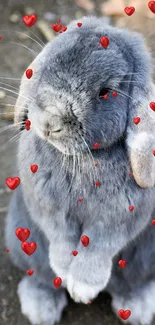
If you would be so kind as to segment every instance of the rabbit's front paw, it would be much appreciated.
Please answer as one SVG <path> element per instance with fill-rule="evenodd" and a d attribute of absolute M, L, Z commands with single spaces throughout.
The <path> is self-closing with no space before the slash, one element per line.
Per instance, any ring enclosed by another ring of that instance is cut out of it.
<path fill-rule="evenodd" d="M 103 284 L 93 285 L 90 283 L 86 283 L 75 280 L 71 273 L 68 277 L 67 280 L 67 288 L 69 292 L 70 295 L 75 302 L 81 302 L 85 304 L 87 304 L 98 295 L 98 294 L 103 288 Z"/>

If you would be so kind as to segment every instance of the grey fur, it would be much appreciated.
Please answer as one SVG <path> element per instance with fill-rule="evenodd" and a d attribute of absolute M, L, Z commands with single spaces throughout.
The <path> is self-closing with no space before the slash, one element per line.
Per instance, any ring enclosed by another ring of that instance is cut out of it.
<path fill-rule="evenodd" d="M 155 266 L 152 256 L 154 250 L 153 239 L 155 235 L 155 231 L 151 223 L 155 207 L 155 198 L 154 178 L 149 181 L 148 188 L 140 188 L 133 177 L 127 175 L 132 172 L 133 157 L 132 141 L 128 141 L 129 136 L 146 131 L 153 137 L 155 133 L 155 128 L 149 129 L 151 118 L 146 112 L 145 122 L 136 127 L 131 120 L 137 112 L 137 107 L 144 106 L 145 100 L 149 100 L 153 90 L 151 74 L 151 57 L 145 45 L 142 37 L 138 34 L 104 25 L 103 21 L 94 17 L 80 19 L 84 26 L 78 28 L 75 21 L 69 25 L 68 30 L 47 45 L 30 66 L 35 73 L 29 81 L 23 76 L 19 95 L 16 106 L 15 122 L 19 122 L 24 114 L 22 107 L 29 110 L 28 117 L 32 123 L 31 131 L 22 131 L 19 144 L 18 166 L 21 179 L 21 185 L 14 193 L 7 219 L 6 232 L 7 247 L 11 247 L 12 261 L 23 270 L 30 268 L 35 268 L 34 282 L 39 280 L 43 285 L 46 294 L 48 284 L 52 294 L 48 298 L 54 300 L 52 280 L 56 275 L 62 277 L 63 286 L 67 288 L 74 301 L 86 303 L 95 298 L 99 292 L 106 288 L 112 295 L 128 296 L 153 278 L 154 280 Z M 20 243 L 14 234 L 16 227 L 29 227 L 31 231 L 30 241 L 36 241 L 39 246 L 33 256 L 27 257 L 20 248 Z M 98 95 L 101 88 L 109 88 L 122 91 L 115 99 L 110 93 L 108 100 L 99 99 Z M 100 36 L 107 36 L 110 41 L 109 48 L 103 49 L 100 44 Z M 126 269 L 120 270 L 118 264 L 119 254 L 128 262 Z M 87 248 L 82 245 L 80 239 L 83 234 L 90 237 L 90 243 Z M 36 163 L 40 167 L 34 175 L 30 171 L 30 165 Z M 145 145 L 139 153 L 139 165 L 145 155 Z M 98 141 L 101 150 L 93 150 L 93 146 Z M 72 250 L 77 250 L 79 254 L 75 257 L 71 255 Z M 154 167 L 151 156 L 150 167 L 154 172 Z M 84 197 L 83 203 L 78 202 L 78 197 Z M 95 186 L 96 181 L 102 182 L 100 187 Z M 129 211 L 130 204 L 135 207 L 134 211 Z M 94 167 L 96 160 L 99 165 Z M 147 109 L 141 107 L 142 112 Z M 55 324 L 53 319 L 50 324 Z"/>

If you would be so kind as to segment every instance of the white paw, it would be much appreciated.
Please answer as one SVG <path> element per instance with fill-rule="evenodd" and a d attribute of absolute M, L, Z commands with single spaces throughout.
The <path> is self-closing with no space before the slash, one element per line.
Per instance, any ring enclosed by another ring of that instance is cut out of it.
<path fill-rule="evenodd" d="M 32 325 L 43 325 L 41 324 L 48 325 L 54 325 L 55 323 L 60 321 L 62 312 L 67 305 L 67 300 L 65 292 L 61 292 L 60 296 L 54 291 L 47 290 L 43 288 L 37 286 L 32 278 L 24 277 L 21 281 L 18 286 L 18 291 L 17 291 L 21 306 L 21 310 L 24 315 L 28 318 Z"/>
<path fill-rule="evenodd" d="M 131 315 L 126 322 L 128 322 L 132 324 L 133 325 L 151 325 L 155 311 L 155 282 L 151 282 L 151 283 L 142 289 L 137 290 L 130 299 L 125 299 L 121 297 L 113 295 L 113 299 L 112 304 L 113 309 L 117 315 L 118 317 L 118 310 L 120 309 L 127 310 L 127 309 L 131 311 Z"/>
<path fill-rule="evenodd" d="M 103 288 L 104 287 L 103 284 L 96 285 L 92 285 L 74 280 L 73 276 L 70 273 L 67 280 L 67 288 L 69 292 L 70 295 L 75 302 L 81 302 L 85 304 L 88 304 L 88 302 L 95 298 Z"/>

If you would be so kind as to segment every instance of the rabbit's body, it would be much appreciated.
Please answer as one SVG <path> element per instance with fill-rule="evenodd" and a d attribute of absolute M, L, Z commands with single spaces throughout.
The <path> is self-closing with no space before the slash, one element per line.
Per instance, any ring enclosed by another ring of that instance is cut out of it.
<path fill-rule="evenodd" d="M 155 267 L 152 262 L 152 254 L 154 249 L 153 240 L 155 232 L 151 223 L 155 209 L 155 187 L 147 188 L 140 188 L 131 174 L 130 153 L 133 164 L 134 158 L 139 167 L 144 155 L 143 168 L 145 172 L 145 156 L 149 155 L 150 173 L 147 181 L 152 181 L 153 142 L 151 137 L 148 145 L 143 150 L 143 146 L 149 140 L 145 133 L 153 121 L 145 128 L 143 118 L 140 126 L 136 126 L 129 120 L 127 128 L 127 121 L 135 116 L 140 106 L 145 104 L 145 100 L 152 95 L 152 84 L 149 75 L 149 56 L 144 52 L 137 61 L 137 69 L 141 68 L 139 75 L 134 61 L 134 81 L 128 71 L 129 66 L 119 57 L 116 72 L 122 79 L 119 86 L 123 94 L 114 99 L 111 93 L 107 102 L 97 102 L 100 118 L 95 121 L 98 112 L 94 108 L 94 100 L 91 93 L 91 82 L 87 84 L 78 76 L 79 68 L 76 78 L 72 81 L 75 69 L 75 63 L 79 58 L 74 41 L 77 37 L 73 27 L 74 56 L 68 62 L 64 60 L 63 70 L 71 68 L 66 64 L 71 64 L 73 73 L 67 89 L 66 82 L 53 93 L 59 76 L 56 72 L 52 59 L 46 62 L 45 53 L 48 60 L 54 45 L 48 44 L 41 58 L 42 65 L 34 61 L 34 81 L 26 88 L 27 80 L 23 81 L 20 93 L 25 106 L 29 111 L 28 115 L 32 123 L 32 129 L 28 131 L 24 130 L 21 136 L 19 146 L 18 164 L 21 184 L 14 196 L 11 203 L 7 221 L 6 233 L 7 243 L 12 248 L 11 252 L 14 263 L 23 269 L 34 268 L 36 273 L 30 278 L 23 279 L 18 290 L 23 312 L 28 316 L 32 324 L 40 324 L 51 325 L 60 318 L 62 310 L 67 303 L 63 289 L 55 291 L 52 281 L 55 276 L 61 277 L 63 286 L 67 288 L 74 301 L 87 303 L 105 288 L 114 296 L 114 308 L 126 306 L 124 300 L 120 306 L 121 299 L 126 300 L 141 288 L 142 282 L 152 280 Z M 83 140 L 77 139 L 80 131 L 76 120 L 77 129 L 66 136 L 60 117 L 66 107 L 70 107 L 78 118 L 78 123 L 85 123 L 85 133 L 81 138 L 86 139 L 90 149 L 86 151 Z M 30 241 L 37 241 L 37 251 L 31 256 L 26 256 L 20 247 L 20 243 L 13 233 L 17 227 L 29 228 L 31 232 Z M 47 129 L 44 136 L 43 129 L 55 121 L 55 115 L 49 115 L 57 109 L 57 123 L 51 127 L 59 126 L 62 135 L 55 134 L 55 139 L 47 140 Z M 122 250 L 123 257 L 127 262 L 126 270 L 118 269 L 118 254 Z M 135 325 L 141 321 L 141 294 L 139 312 L 131 315 L 130 320 Z M 58 68 L 64 59 L 63 46 L 58 40 L 59 50 L 62 57 L 55 53 Z M 147 314 L 143 317 L 146 325 L 150 324 L 154 310 L 148 306 Z M 83 246 L 80 239 L 83 234 L 90 238 L 90 243 L 87 247 Z M 50 95 L 50 85 L 46 83 L 47 69 L 51 61 L 51 70 L 48 76 L 53 89 Z M 107 27 L 107 33 L 111 34 L 111 42 L 115 39 L 114 28 Z M 35 174 L 31 173 L 30 168 L 31 164 L 38 164 L 39 168 Z M 19 117 L 20 98 L 17 102 L 16 121 Z M 101 149 L 93 151 L 93 144 L 98 141 Z M 51 299 L 55 305 L 55 315 L 49 307 Z M 113 87 L 118 84 L 117 75 L 112 78 Z M 138 45 L 133 42 L 133 47 L 141 49 L 141 43 L 138 37 Z M 27 100 L 34 92 L 34 100 L 28 105 Z M 48 107 L 48 110 L 38 109 L 37 105 Z M 79 251 L 77 256 L 72 255 L 73 250 Z M 75 94 L 69 94 L 70 88 L 74 89 Z M 61 70 L 60 75 L 60 82 L 64 77 Z M 137 254 L 132 253 L 136 245 Z M 44 311 L 39 308 L 41 303 L 44 307 Z M 142 90 L 142 95 L 138 92 L 139 86 Z M 30 296 L 27 300 L 25 295 L 29 292 Z M 95 17 L 89 22 L 96 23 Z M 55 303 L 59 294 L 59 304 Z M 136 138 L 134 132 L 135 126 L 137 130 Z M 78 91 L 83 84 L 84 90 Z M 84 115 L 80 116 L 79 107 Z M 85 66 L 89 73 L 89 64 Z M 78 198 L 83 198 L 82 202 L 78 202 Z M 147 252 L 143 255 L 143 246 Z M 146 81 L 151 83 L 146 88 Z M 66 39 L 66 45 L 69 39 L 70 34 Z M 126 131 L 129 135 L 126 142 Z M 90 136 L 90 128 L 94 128 Z M 151 284 L 146 282 L 146 288 Z M 88 21 L 85 17 L 83 24 Z M 95 44 L 97 40 L 96 35 L 94 39 Z M 87 48 L 91 49 L 91 42 Z M 155 289 L 151 296 L 155 296 Z M 82 52 L 85 45 L 83 41 Z M 47 87 L 49 94 L 45 93 Z M 131 206 L 135 208 L 130 212 Z M 99 24 L 99 30 L 103 26 Z M 130 102 L 132 98 L 132 108 Z M 80 78 L 79 86 L 77 83 Z M 98 166 L 93 165 L 97 162 Z"/>

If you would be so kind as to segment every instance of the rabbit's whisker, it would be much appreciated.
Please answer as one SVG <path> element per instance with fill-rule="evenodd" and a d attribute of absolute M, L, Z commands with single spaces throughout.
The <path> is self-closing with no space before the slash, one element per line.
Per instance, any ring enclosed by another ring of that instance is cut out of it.
<path fill-rule="evenodd" d="M 7 33 L 7 30 L 10 34 L 10 32 L 25 36 L 30 39 L 32 40 L 42 48 L 46 45 L 43 43 L 43 42 L 38 36 L 31 32 L 31 34 L 33 34 L 43 45 L 43 46 L 37 41 L 33 38 L 31 37 L 27 34 L 13 30 L 9 30 L 4 29 L 0 30 L 0 31 L 4 32 L 2 31 L 6 31 Z"/>
<path fill-rule="evenodd" d="M 36 57 L 39 53 L 36 52 L 32 50 L 28 47 L 25 45 L 21 43 L 10 41 L 3 41 L 3 43 L 9 43 L 14 44 L 27 49 Z"/>
<path fill-rule="evenodd" d="M 0 152 L 6 148 L 9 144 L 17 140 L 19 140 L 20 134 L 19 132 L 18 134 L 17 134 L 10 139 L 8 140 L 10 141 L 8 141 L 3 145 L 0 147 Z"/>
<path fill-rule="evenodd" d="M 18 127 L 16 126 L 22 124 L 22 122 L 19 123 L 15 124 L 17 125 L 14 124 L 8 125 L 4 127 L 0 128 L 0 133 L 4 132 L 4 131 L 12 129 L 16 127 Z"/>

